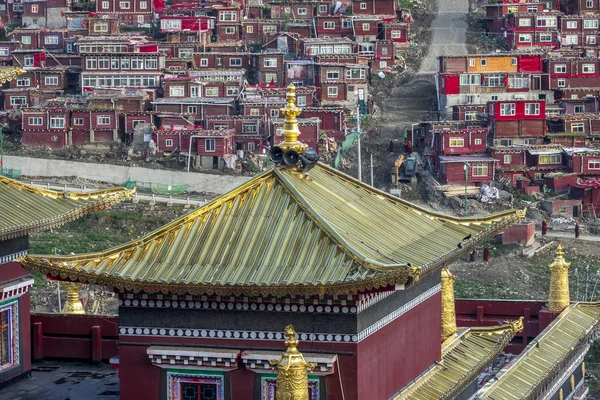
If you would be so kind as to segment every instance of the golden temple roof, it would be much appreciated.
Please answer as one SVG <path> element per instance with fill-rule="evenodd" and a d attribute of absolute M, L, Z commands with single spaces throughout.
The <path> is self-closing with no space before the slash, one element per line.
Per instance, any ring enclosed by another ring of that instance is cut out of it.
<path fill-rule="evenodd" d="M 486 327 L 468 328 L 464 330 L 445 342 L 442 349 L 442 360 L 420 376 L 399 393 L 393 400 L 437 400 L 452 399 L 458 395 L 500 354 L 516 333 L 523 329 L 522 320 L 494 327 Z"/>
<path fill-rule="evenodd" d="M 458 218 L 429 211 L 366 185 L 328 166 L 317 164 L 308 178 L 293 168 L 273 168 L 204 206 L 137 240 L 103 252 L 72 256 L 28 256 L 20 261 L 25 267 L 69 279 L 127 289 L 198 294 L 238 294 L 250 290 L 256 294 L 354 293 L 363 290 L 407 282 L 463 255 L 471 243 L 484 240 L 518 221 L 523 216 L 521 211 L 510 211 L 481 218 Z"/>
<path fill-rule="evenodd" d="M 600 303 L 576 303 L 565 309 L 523 352 L 496 375 L 496 380 L 488 383 L 478 394 L 480 399 L 499 400 L 510 400 L 538 398 L 548 389 L 547 385 L 555 379 L 555 375 L 565 367 L 565 363 L 583 347 L 600 321 Z"/>
<path fill-rule="evenodd" d="M 104 209 L 120 202 L 133 195 L 134 191 L 130 191 L 124 188 L 109 189 L 90 192 L 60 192 L 37 188 L 15 180 L 0 176 L 0 240 L 5 240 L 56 227 L 92 212 Z"/>

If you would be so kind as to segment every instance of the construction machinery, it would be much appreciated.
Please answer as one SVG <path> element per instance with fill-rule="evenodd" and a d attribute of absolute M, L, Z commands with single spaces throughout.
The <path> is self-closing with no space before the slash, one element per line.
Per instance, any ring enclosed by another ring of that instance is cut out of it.
<path fill-rule="evenodd" d="M 392 176 L 393 182 L 393 187 L 397 189 L 399 181 L 412 183 L 416 182 L 416 174 L 417 162 L 415 157 L 411 156 L 405 157 L 402 153 L 394 162 L 394 168 Z"/>

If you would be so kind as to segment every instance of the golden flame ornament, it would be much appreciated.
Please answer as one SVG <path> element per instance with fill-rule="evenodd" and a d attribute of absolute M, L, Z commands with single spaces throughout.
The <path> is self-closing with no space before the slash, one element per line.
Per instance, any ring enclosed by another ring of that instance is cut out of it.
<path fill-rule="evenodd" d="M 62 282 L 61 285 L 65 288 L 67 295 L 67 299 L 65 304 L 61 312 L 64 314 L 85 314 L 84 309 L 79 297 L 80 292 L 81 284 L 76 282 Z"/>
<path fill-rule="evenodd" d="M 455 306 L 454 289 L 453 285 L 456 278 L 448 269 L 443 268 L 441 274 L 441 293 L 442 301 L 441 308 L 442 306 L 441 315 L 442 341 L 444 341 L 456 333 L 457 330 Z"/>
<path fill-rule="evenodd" d="M 570 262 L 566 262 L 564 258 L 563 246 L 559 244 L 556 249 L 556 256 L 554 262 L 549 266 L 551 271 L 550 282 L 550 289 L 548 310 L 554 312 L 560 312 L 570 305 L 569 281 L 568 276 L 568 271 L 571 264 Z"/>
<path fill-rule="evenodd" d="M 272 366 L 277 369 L 277 385 L 276 400 L 309 400 L 308 375 L 308 371 L 315 368 L 315 364 L 306 362 L 302 354 L 297 348 L 299 341 L 295 338 L 296 334 L 293 325 L 287 325 L 284 330 L 284 334 L 287 338 L 285 342 L 286 349 L 279 361 L 271 361 Z"/>

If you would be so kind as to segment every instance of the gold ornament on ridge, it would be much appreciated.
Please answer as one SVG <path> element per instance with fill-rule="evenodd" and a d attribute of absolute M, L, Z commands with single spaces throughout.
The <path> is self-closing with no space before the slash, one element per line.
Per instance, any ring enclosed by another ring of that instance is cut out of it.
<path fill-rule="evenodd" d="M 309 400 L 308 377 L 308 371 L 314 369 L 316 365 L 305 361 L 303 356 L 297 348 L 299 341 L 295 338 L 296 334 L 293 325 L 287 325 L 284 330 L 284 334 L 287 338 L 285 342 L 286 349 L 279 361 L 270 361 L 271 365 L 277 369 L 277 385 L 276 400 Z"/>
<path fill-rule="evenodd" d="M 554 312 L 560 312 L 570 305 L 569 283 L 568 272 L 571 262 L 566 262 L 564 258 L 563 246 L 559 244 L 556 249 L 556 256 L 554 262 L 549 266 L 551 271 L 550 282 L 550 292 L 549 297 L 548 310 Z"/>
<path fill-rule="evenodd" d="M 281 113 L 285 116 L 282 134 L 285 140 L 277 145 L 279 147 L 284 151 L 293 150 L 300 154 L 307 149 L 309 146 L 297 140 L 300 134 L 298 126 L 297 116 L 301 114 L 302 110 L 296 106 L 296 90 L 295 85 L 291 84 L 287 86 L 286 101 L 287 103 L 285 107 L 280 109 Z"/>

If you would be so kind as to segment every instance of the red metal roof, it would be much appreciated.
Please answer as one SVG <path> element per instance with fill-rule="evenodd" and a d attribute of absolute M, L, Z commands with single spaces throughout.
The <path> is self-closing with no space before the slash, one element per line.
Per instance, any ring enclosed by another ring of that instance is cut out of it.
<path fill-rule="evenodd" d="M 581 188 L 583 189 L 596 188 L 600 187 L 600 180 L 591 180 L 587 181 L 579 182 L 571 184 L 572 187 Z"/>

